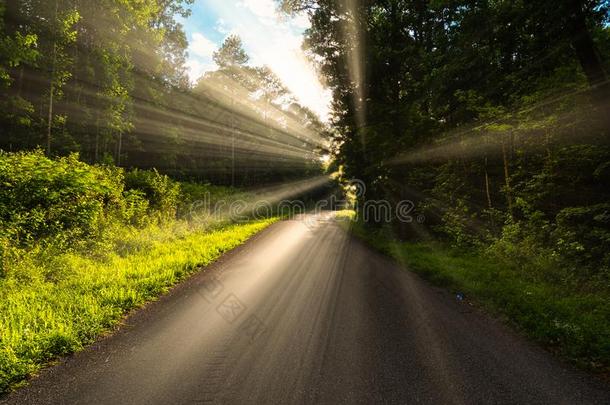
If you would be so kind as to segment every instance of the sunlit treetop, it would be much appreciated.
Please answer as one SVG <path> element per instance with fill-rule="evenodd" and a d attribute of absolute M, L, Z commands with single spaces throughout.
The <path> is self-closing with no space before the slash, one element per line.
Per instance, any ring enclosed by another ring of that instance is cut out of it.
<path fill-rule="evenodd" d="M 214 61 L 221 69 L 244 65 L 249 61 L 249 57 L 244 50 L 241 38 L 236 35 L 231 35 L 227 37 L 218 51 L 214 52 L 213 57 Z"/>

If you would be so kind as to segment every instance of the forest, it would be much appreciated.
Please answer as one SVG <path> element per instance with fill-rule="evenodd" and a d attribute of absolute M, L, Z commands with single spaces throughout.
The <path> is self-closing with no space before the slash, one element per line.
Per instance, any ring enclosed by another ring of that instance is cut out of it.
<path fill-rule="evenodd" d="M 56 1 L 3 1 L 0 7 L 2 41 L 0 49 L 1 119 L 2 134 L 0 148 L 8 152 L 41 148 L 50 156 L 61 156 L 77 152 L 84 161 L 92 163 L 112 163 L 124 167 L 156 168 L 177 177 L 199 179 L 217 184 L 250 185 L 277 182 L 307 174 L 315 151 L 323 147 L 320 134 L 324 126 L 308 108 L 301 106 L 269 68 L 250 66 L 239 36 L 229 36 L 213 58 L 218 68 L 190 84 L 185 65 L 188 45 L 184 29 L 176 19 L 189 16 L 191 1 Z"/>
<path fill-rule="evenodd" d="M 610 161 L 610 2 L 606 0 L 276 0 L 280 15 L 308 17 L 302 48 L 332 94 L 330 118 L 325 122 L 295 96 L 269 66 L 253 65 L 240 36 L 230 33 L 213 55 L 215 68 L 193 81 L 187 76 L 188 40 L 180 19 L 189 17 L 194 0 L 0 0 L 0 394 L 17 386 L 54 358 L 80 350 L 127 314 L 280 218 L 278 212 L 240 224 L 228 218 L 194 224 L 193 204 L 205 198 L 224 201 L 296 198 L 321 188 L 325 196 L 336 183 L 349 195 L 355 178 L 367 188 L 353 203 L 357 214 L 365 201 L 412 202 L 421 221 L 354 221 L 352 232 L 414 271 L 504 317 L 526 335 L 583 368 L 607 374 L 610 369 Z"/>

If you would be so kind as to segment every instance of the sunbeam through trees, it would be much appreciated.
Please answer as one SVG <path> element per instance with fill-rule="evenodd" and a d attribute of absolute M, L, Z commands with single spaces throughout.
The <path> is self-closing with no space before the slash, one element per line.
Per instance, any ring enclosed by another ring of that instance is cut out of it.
<path fill-rule="evenodd" d="M 610 0 L 0 0 L 0 403 L 347 403 L 610 403 L 610 131 Z"/>

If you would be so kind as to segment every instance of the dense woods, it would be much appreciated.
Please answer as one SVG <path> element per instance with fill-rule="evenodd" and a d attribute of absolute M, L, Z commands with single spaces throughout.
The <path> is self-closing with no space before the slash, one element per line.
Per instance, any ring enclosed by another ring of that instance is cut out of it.
<path fill-rule="evenodd" d="M 193 90 L 186 73 L 187 41 L 183 28 L 176 18 L 189 16 L 191 1 L 167 1 L 149 0 L 138 2 L 110 1 L 48 1 L 13 0 L 0 3 L 0 55 L 1 127 L 0 148 L 7 151 L 41 148 L 50 156 L 79 152 L 82 159 L 91 163 L 109 163 L 129 167 L 153 167 L 178 176 L 236 185 L 275 182 L 303 175 L 312 164 L 313 152 L 321 146 L 319 132 L 323 128 L 313 113 L 300 105 L 268 68 L 245 66 L 248 59 L 238 37 L 229 37 L 216 56 L 218 71 L 199 80 Z"/>
<path fill-rule="evenodd" d="M 334 155 L 346 178 L 359 178 L 367 184 L 367 198 L 395 201 L 407 198 L 415 201 L 427 217 L 426 227 L 397 223 L 393 230 L 403 237 L 415 237 L 431 233 L 463 246 L 494 245 L 513 258 L 531 255 L 570 258 L 569 277 L 599 278 L 606 287 L 610 276 L 610 204 L 610 162 L 608 104 L 610 93 L 607 71 L 610 54 L 609 3 L 596 1 L 431 1 L 283 1 L 284 11 L 309 13 L 313 26 L 307 33 L 307 49 L 320 60 L 320 66 L 334 92 Z"/>

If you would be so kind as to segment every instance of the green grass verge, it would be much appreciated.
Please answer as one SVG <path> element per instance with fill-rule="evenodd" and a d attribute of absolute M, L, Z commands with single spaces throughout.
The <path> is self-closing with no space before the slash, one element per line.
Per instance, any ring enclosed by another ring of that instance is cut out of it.
<path fill-rule="evenodd" d="M 542 281 L 528 273 L 533 270 L 526 266 L 518 267 L 511 263 L 475 250 L 461 250 L 438 243 L 417 243 L 397 241 L 376 233 L 368 233 L 358 223 L 351 230 L 377 249 L 394 258 L 408 269 L 417 273 L 434 284 L 461 292 L 491 312 L 502 316 L 528 336 L 581 367 L 608 375 L 610 369 L 610 294 L 604 291 L 576 290 L 559 283 Z"/>
<path fill-rule="evenodd" d="M 277 220 L 273 218 L 246 223 L 220 225 L 214 230 L 193 230 L 184 222 L 176 222 L 170 225 L 149 227 L 143 230 L 125 230 L 116 236 L 115 249 L 101 257 L 76 253 L 63 253 L 51 258 L 48 252 L 34 252 L 21 258 L 10 277 L 0 280 L 0 394 L 18 385 L 54 358 L 80 350 L 119 322 L 129 310 L 136 308 L 166 292 L 170 287 L 249 238 Z M 39 258 L 53 261 L 43 265 Z"/>

